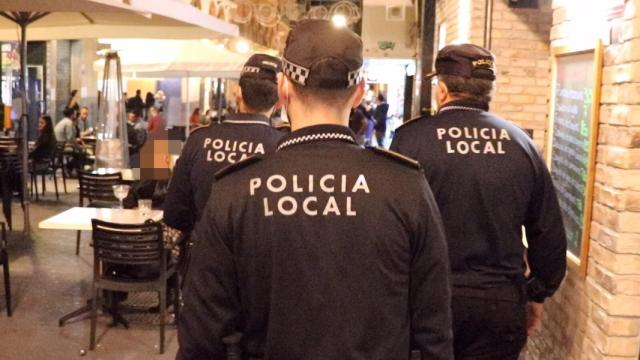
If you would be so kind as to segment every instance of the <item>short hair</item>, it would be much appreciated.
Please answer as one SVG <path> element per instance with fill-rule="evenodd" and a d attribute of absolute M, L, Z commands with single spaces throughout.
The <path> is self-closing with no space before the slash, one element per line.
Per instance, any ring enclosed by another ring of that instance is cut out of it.
<path fill-rule="evenodd" d="M 87 106 L 84 106 L 80 107 L 80 110 L 87 109 L 85 110 L 89 110 L 89 108 Z"/>
<path fill-rule="evenodd" d="M 278 96 L 277 85 L 272 80 L 262 79 L 245 78 L 240 79 L 239 83 L 242 93 L 242 99 L 249 109 L 255 112 L 264 112 L 270 110 L 278 101 Z"/>
<path fill-rule="evenodd" d="M 70 107 L 66 107 L 63 111 L 64 118 L 65 117 L 71 118 L 75 113 L 76 112 L 74 108 Z"/>
<path fill-rule="evenodd" d="M 298 95 L 302 103 L 308 105 L 318 105 L 332 107 L 342 107 L 347 105 L 352 95 L 354 94 L 358 87 L 354 86 L 347 88 L 339 88 L 335 89 L 329 88 L 307 87 L 291 81 L 289 81 Z"/>
<path fill-rule="evenodd" d="M 450 94 L 457 97 L 470 100 L 474 100 L 488 103 L 491 101 L 494 89 L 494 83 L 492 80 L 471 78 L 465 78 L 460 76 L 450 75 L 438 75 L 438 80 L 443 82 L 446 86 Z"/>
<path fill-rule="evenodd" d="M 381 102 L 387 101 L 386 100 L 383 94 L 380 93 L 379 95 L 378 93 L 377 100 Z"/>

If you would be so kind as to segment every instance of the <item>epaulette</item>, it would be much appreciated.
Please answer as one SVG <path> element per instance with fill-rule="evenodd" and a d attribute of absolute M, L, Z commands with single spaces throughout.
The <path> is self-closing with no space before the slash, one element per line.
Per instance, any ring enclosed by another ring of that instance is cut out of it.
<path fill-rule="evenodd" d="M 419 162 L 412 159 L 396 152 L 392 151 L 379 147 L 368 147 L 375 153 L 381 155 L 398 162 L 416 169 L 421 169 L 421 166 Z"/>
<path fill-rule="evenodd" d="M 211 124 L 205 124 L 207 125 L 202 125 L 192 129 L 191 128 L 189 133 L 190 135 L 199 130 L 205 128 L 209 128 Z"/>
<path fill-rule="evenodd" d="M 248 166 L 258 162 L 264 158 L 260 155 L 254 155 L 235 163 L 229 165 L 221 169 L 214 174 L 215 179 L 218 180 L 227 175 L 238 170 L 245 168 Z"/>
<path fill-rule="evenodd" d="M 421 115 L 408 120 L 399 126 L 395 129 L 396 131 L 400 129 L 406 125 L 407 125 L 423 118 L 425 117 Z"/>

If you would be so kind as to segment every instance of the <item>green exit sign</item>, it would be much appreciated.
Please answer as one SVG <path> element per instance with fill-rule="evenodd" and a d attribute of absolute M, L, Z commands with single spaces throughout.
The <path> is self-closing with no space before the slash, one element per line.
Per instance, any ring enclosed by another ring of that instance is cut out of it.
<path fill-rule="evenodd" d="M 395 42 L 389 41 L 378 41 L 378 45 L 379 49 L 384 50 L 393 50 L 395 47 Z"/>

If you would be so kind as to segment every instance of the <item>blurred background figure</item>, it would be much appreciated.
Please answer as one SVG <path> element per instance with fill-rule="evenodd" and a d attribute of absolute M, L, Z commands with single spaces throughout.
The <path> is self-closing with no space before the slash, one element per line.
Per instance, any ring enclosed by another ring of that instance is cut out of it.
<path fill-rule="evenodd" d="M 76 111 L 76 112 L 80 110 L 80 106 L 78 102 L 77 93 L 78 91 L 75 89 L 70 92 L 70 96 L 66 106 L 66 108 L 70 108 Z"/>
<path fill-rule="evenodd" d="M 158 131 L 164 130 L 166 127 L 166 122 L 162 117 L 159 111 L 155 106 L 150 106 L 148 113 L 149 113 L 147 130 L 150 135 Z"/>
<path fill-rule="evenodd" d="M 88 136 L 92 134 L 94 129 L 92 119 L 91 121 L 90 115 L 89 108 L 85 106 L 81 106 L 79 113 L 79 118 L 77 122 L 78 132 L 80 137 Z"/>
<path fill-rule="evenodd" d="M 158 90 L 154 96 L 155 101 L 154 105 L 158 110 L 161 114 L 164 110 L 164 106 L 166 99 L 166 97 L 163 90 Z"/>
<path fill-rule="evenodd" d="M 130 112 L 137 111 L 140 115 L 142 114 L 145 107 L 145 104 L 141 96 L 141 91 L 142 90 L 138 89 L 135 96 L 128 99 L 126 105 L 127 111 Z"/>
<path fill-rule="evenodd" d="M 151 92 L 147 92 L 145 98 L 145 118 L 148 122 L 149 116 L 149 111 L 151 107 L 155 105 L 155 100 L 154 96 Z"/>
<path fill-rule="evenodd" d="M 353 131 L 355 135 L 356 143 L 361 146 L 365 146 L 365 136 L 368 126 L 368 121 L 367 119 L 361 110 L 360 107 L 352 108 L 349 120 L 349 128 Z"/>
<path fill-rule="evenodd" d="M 48 115 L 42 115 L 38 121 L 38 136 L 34 150 L 30 153 L 30 157 L 35 161 L 40 161 L 51 157 L 56 145 L 56 139 L 54 132 L 52 118 Z"/>
<path fill-rule="evenodd" d="M 377 146 L 382 147 L 384 146 L 384 142 L 387 126 L 387 118 L 389 106 L 385 98 L 382 94 L 378 94 L 376 101 L 377 105 L 373 113 L 373 117 L 375 121 L 375 128 L 376 134 Z"/>
<path fill-rule="evenodd" d="M 202 125 L 201 123 L 201 119 L 200 108 L 196 108 L 192 113 L 189 122 L 191 130 L 192 129 L 198 128 Z"/>

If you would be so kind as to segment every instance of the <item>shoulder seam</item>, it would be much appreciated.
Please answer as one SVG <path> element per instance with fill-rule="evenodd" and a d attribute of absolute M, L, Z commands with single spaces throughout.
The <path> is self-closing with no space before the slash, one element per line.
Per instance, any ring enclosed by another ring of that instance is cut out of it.
<path fill-rule="evenodd" d="M 260 161 L 263 157 L 260 155 L 254 155 L 236 163 L 230 164 L 221 169 L 217 171 L 214 175 L 215 180 L 219 180 L 229 174 L 249 166 Z"/>
<path fill-rule="evenodd" d="M 382 148 L 378 147 L 368 147 L 375 153 L 384 156 L 390 159 L 417 170 L 423 170 L 419 162 L 406 156 L 396 152 Z"/>

